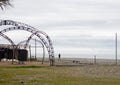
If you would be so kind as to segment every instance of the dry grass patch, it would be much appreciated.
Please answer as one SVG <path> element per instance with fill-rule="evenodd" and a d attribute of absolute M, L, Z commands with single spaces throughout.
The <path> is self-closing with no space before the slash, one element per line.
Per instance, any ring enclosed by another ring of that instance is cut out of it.
<path fill-rule="evenodd" d="M 0 68 L 0 85 L 120 85 L 120 66 L 96 66 L 93 65 L 89 66 L 83 66 L 65 67 L 59 67 L 41 66 L 15 66 L 7 67 L 9 66 L 1 67 Z"/>

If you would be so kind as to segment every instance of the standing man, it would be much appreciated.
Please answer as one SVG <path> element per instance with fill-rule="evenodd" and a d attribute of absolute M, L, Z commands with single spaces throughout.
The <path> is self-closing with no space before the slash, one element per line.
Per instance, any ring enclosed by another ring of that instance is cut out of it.
<path fill-rule="evenodd" d="M 59 61 L 61 57 L 61 56 L 60 52 L 58 55 Z"/>

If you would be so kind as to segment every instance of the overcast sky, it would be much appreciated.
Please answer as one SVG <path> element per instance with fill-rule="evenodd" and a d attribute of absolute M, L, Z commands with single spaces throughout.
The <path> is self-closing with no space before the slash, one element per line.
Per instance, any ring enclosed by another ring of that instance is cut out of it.
<path fill-rule="evenodd" d="M 58 53 L 60 53 L 65 57 L 78 57 L 82 58 L 87 57 L 91 58 L 95 55 L 96 55 L 100 58 L 114 58 L 114 54 L 115 50 L 114 51 L 115 41 L 115 33 L 117 32 L 119 38 L 120 36 L 119 32 L 120 30 L 120 0 L 13 0 L 12 3 L 15 6 L 12 8 L 8 7 L 5 11 L 0 11 L 0 19 L 9 19 L 25 23 L 45 32 L 50 36 L 53 42 L 54 46 L 56 57 Z M 8 35 L 13 37 L 16 32 L 16 30 L 14 33 L 12 32 Z M 118 52 L 120 47 L 119 42 L 120 39 L 118 38 Z M 22 33 L 23 36 L 27 33 Z M 18 32 L 16 35 L 19 34 L 20 37 L 20 35 Z"/>

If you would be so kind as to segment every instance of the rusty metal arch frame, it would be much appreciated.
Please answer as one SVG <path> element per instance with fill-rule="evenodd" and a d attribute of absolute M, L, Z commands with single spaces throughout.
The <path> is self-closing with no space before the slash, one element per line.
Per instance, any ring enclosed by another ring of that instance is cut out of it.
<path fill-rule="evenodd" d="M 35 35 L 42 40 L 42 41 L 45 45 L 48 50 L 50 60 L 50 64 L 53 65 L 54 65 L 54 60 L 55 62 L 54 57 L 54 51 L 51 39 L 50 38 L 45 32 L 41 31 L 38 30 L 33 27 L 30 26 L 26 24 L 14 21 L 10 20 L 1 20 L 0 22 L 0 26 L 5 25 L 12 25 L 16 27 L 11 27 L 3 30 L 0 32 L 6 32 L 12 30 L 24 30 L 28 31 L 32 33 L 34 33 L 34 35 Z M 48 46 L 47 43 L 44 38 L 43 40 L 40 34 L 44 34 L 42 35 L 46 37 L 48 41 Z M 52 59 L 52 63 L 51 61 Z M 35 34 L 35 32 L 36 32 L 36 33 Z"/>
<path fill-rule="evenodd" d="M 50 47 L 43 37 L 40 35 L 36 33 L 39 31 L 35 31 L 29 28 L 22 26 L 19 26 L 15 27 L 11 27 L 1 30 L 0 32 L 3 33 L 14 30 L 22 30 L 32 33 L 32 36 L 35 35 L 43 42 L 47 49 L 50 56 L 48 56 L 51 58 L 51 55 L 50 55 L 51 51 L 49 48 Z M 33 37 L 29 37 L 28 40 L 31 41 L 29 40 Z M 28 41 L 27 43 L 29 43 Z"/>
<path fill-rule="evenodd" d="M 47 39 L 49 43 L 49 47 L 51 51 L 52 50 L 51 54 L 53 58 L 54 56 L 54 51 L 51 39 L 50 38 L 45 32 L 41 31 L 40 31 L 29 25 L 19 22 L 11 20 L 1 20 L 0 26 L 1 25 L 8 25 L 19 26 L 23 26 L 31 29 L 35 31 L 39 31 L 39 33 L 44 35 Z"/>

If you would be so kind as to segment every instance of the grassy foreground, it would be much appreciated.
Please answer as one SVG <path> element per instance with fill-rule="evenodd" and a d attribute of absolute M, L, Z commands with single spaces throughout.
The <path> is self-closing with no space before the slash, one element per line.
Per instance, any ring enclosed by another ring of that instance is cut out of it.
<path fill-rule="evenodd" d="M 40 66 L 7 66 L 0 66 L 0 85 L 120 85 L 120 66 L 84 66 L 66 67 L 58 67 Z"/>

